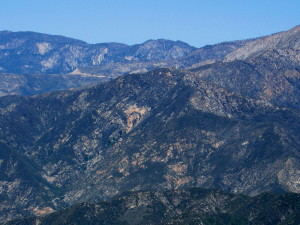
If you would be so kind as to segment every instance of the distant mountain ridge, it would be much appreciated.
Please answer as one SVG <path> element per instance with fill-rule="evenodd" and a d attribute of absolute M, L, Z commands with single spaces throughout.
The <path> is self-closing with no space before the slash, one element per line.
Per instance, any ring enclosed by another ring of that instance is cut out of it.
<path fill-rule="evenodd" d="M 130 46 L 118 43 L 110 43 L 88 44 L 86 42 L 57 35 L 50 35 L 32 32 L 18 32 L 2 31 L 0 34 L 0 66 L 2 71 L 8 73 L 32 74 L 49 73 L 63 74 L 72 72 L 77 69 L 84 71 L 90 67 L 95 67 L 94 72 L 101 73 L 102 67 L 106 65 L 118 63 L 123 64 L 125 72 L 104 70 L 107 74 L 101 74 L 107 76 L 120 75 L 126 72 L 128 73 L 140 69 L 148 70 L 156 68 L 162 65 L 167 67 L 174 66 L 181 67 L 186 66 L 181 61 L 187 56 L 187 61 L 192 57 L 194 58 L 193 63 L 198 63 L 201 61 L 209 59 L 220 59 L 232 51 L 242 46 L 251 40 L 221 43 L 213 46 L 207 46 L 198 49 L 180 41 L 173 41 L 162 39 L 145 41 L 144 43 Z M 139 68 L 138 63 L 144 63 L 143 68 Z M 191 66 L 192 62 L 186 62 Z M 151 66 L 146 63 L 152 62 Z M 201 57 L 195 59 L 196 55 Z M 156 62 L 159 65 L 155 66 Z"/>
<path fill-rule="evenodd" d="M 3 72 L 24 74 L 25 73 L 57 73 L 62 74 L 71 72 L 78 68 L 88 66 L 97 66 L 109 63 L 127 63 L 133 61 L 144 62 L 163 61 L 172 60 L 186 55 L 191 51 L 195 49 L 187 44 L 179 41 L 175 42 L 161 39 L 157 40 L 150 40 L 138 45 L 129 46 L 124 44 L 114 43 L 91 44 L 78 40 L 55 35 L 49 35 L 31 32 L 0 32 L 0 66 Z"/>
<path fill-rule="evenodd" d="M 191 67 L 195 67 L 200 64 L 210 63 L 219 60 L 231 52 L 242 46 L 250 40 L 246 41 L 227 42 L 211 46 L 207 46 L 198 49 L 180 41 L 172 41 L 163 39 L 153 40 L 149 40 L 141 44 L 137 44 L 130 46 L 118 43 L 109 43 L 89 44 L 83 41 L 78 40 L 57 35 L 50 35 L 32 32 L 22 32 L 0 31 L 0 96 L 13 94 L 26 95 L 32 95 L 49 91 L 54 91 L 79 87 L 85 84 L 89 84 L 106 81 L 127 73 L 137 73 L 146 72 L 155 68 L 170 67 L 178 68 Z M 48 74 L 60 74 L 64 77 L 52 76 L 50 80 L 44 75 Z M 72 81 L 72 86 L 65 78 L 69 76 Z M 40 84 L 36 92 L 34 88 L 36 84 Z M 21 78 L 30 82 L 20 82 Z M 12 77 L 8 77 L 10 73 Z M 53 88 L 49 88 L 52 84 Z"/>

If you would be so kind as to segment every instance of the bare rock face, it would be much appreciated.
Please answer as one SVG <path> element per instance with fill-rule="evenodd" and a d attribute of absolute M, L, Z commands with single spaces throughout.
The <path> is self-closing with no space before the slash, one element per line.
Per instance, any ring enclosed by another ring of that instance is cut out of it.
<path fill-rule="evenodd" d="M 148 108 L 142 107 L 138 108 L 135 104 L 134 106 L 129 106 L 129 108 L 128 109 L 124 111 L 127 117 L 127 125 L 128 129 L 127 129 L 126 133 L 130 132 L 134 127 L 135 126 L 139 124 L 142 120 L 145 113 L 146 114 L 149 110 Z"/>

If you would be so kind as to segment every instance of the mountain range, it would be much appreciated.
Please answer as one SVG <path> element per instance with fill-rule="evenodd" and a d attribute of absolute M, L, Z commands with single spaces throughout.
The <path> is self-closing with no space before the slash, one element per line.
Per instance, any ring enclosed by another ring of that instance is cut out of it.
<path fill-rule="evenodd" d="M 198 49 L 180 41 L 172 41 L 163 39 L 153 40 L 149 40 L 143 43 L 130 46 L 118 43 L 109 43 L 91 44 L 78 40 L 55 35 L 49 35 L 31 32 L 18 32 L 2 31 L 0 34 L 0 67 L 2 72 L 22 74 L 60 74 L 71 73 L 78 74 L 93 70 L 94 74 L 109 76 L 114 76 L 126 73 L 141 71 L 167 66 L 172 66 L 181 67 L 186 64 L 194 63 L 192 59 L 195 58 L 195 64 L 205 60 L 214 59 L 219 59 L 236 49 L 244 45 L 247 41 L 226 42 L 212 46 L 208 46 Z M 183 61 L 186 57 L 188 62 Z"/>
<path fill-rule="evenodd" d="M 50 40 L 48 35 L 25 33 L 29 40 L 21 42 L 17 37 L 12 43 L 11 36 L 16 38 L 20 33 L 2 32 L 1 46 L 11 47 L 6 58 L 0 57 L 1 67 L 8 73 L 35 73 L 39 71 L 48 76 L 48 72 L 60 74 L 56 76 L 73 76 L 64 74 L 75 70 L 86 73 L 110 65 L 136 65 L 135 58 L 151 66 L 146 73 L 132 72 L 126 75 L 114 74 L 115 79 L 86 87 L 31 96 L 8 95 L 0 98 L 0 209 L 1 221 L 34 215 L 39 216 L 65 208 L 77 203 L 108 200 L 126 191 L 152 191 L 159 194 L 166 190 L 180 190 L 195 187 L 221 189 L 227 192 L 257 196 L 266 191 L 275 193 L 300 192 L 300 165 L 299 161 L 300 131 L 300 82 L 300 26 L 287 31 L 260 38 L 219 44 L 196 49 L 181 42 L 171 42 L 163 40 L 145 42 L 141 45 L 129 46 L 112 43 L 92 46 L 82 42 L 57 36 Z M 110 49 L 99 65 L 87 66 L 83 63 L 94 58 L 79 52 L 93 52 L 92 47 Z M 50 70 L 43 70 L 42 65 L 32 61 L 41 62 L 54 54 L 61 56 Z M 80 47 L 75 61 L 80 63 L 72 67 L 63 60 L 71 60 L 69 42 Z M 44 53 L 33 53 L 46 38 L 49 44 Z M 156 60 L 175 67 L 154 69 Z M 40 67 L 28 67 L 27 72 L 22 70 L 29 62 Z M 12 59 L 18 48 L 23 57 Z M 9 69 L 11 60 L 15 60 L 15 71 Z M 277 197 L 270 196 L 269 201 L 277 201 Z M 249 220 L 249 216 L 244 216 L 243 221 Z"/>
<path fill-rule="evenodd" d="M 146 72 L 155 68 L 168 67 L 182 68 L 185 67 L 199 65 L 199 63 L 210 63 L 223 57 L 234 50 L 244 45 L 248 41 L 243 41 L 227 42 L 211 46 L 207 46 L 198 49 L 180 41 L 173 41 L 161 39 L 155 40 L 149 40 L 143 43 L 130 46 L 124 44 L 116 43 L 88 44 L 82 41 L 55 35 L 49 35 L 31 32 L 18 32 L 2 31 L 0 34 L 0 84 L 4 84 L 0 87 L 0 96 L 15 94 L 24 95 L 32 95 L 50 91 L 61 90 L 78 87 L 99 82 L 107 81 L 111 79 L 127 73 L 137 73 Z"/>

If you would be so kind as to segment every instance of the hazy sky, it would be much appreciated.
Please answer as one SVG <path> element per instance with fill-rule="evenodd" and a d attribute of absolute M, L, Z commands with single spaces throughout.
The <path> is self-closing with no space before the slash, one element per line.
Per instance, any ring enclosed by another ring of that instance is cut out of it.
<path fill-rule="evenodd" d="M 181 40 L 197 47 L 218 42 L 243 39 L 265 35 L 289 29 L 300 24 L 300 0 L 213 0 L 209 1 L 197 0 L 0 0 L 0 30 L 23 31 L 33 31 L 51 34 L 58 34 L 83 40 L 89 43 L 118 42 L 129 44 L 141 43 L 149 39 L 164 38 L 174 40 Z"/>

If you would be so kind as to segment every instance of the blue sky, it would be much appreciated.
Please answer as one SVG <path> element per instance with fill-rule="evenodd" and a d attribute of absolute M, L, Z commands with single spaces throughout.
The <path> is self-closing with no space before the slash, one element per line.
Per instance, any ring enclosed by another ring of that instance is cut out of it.
<path fill-rule="evenodd" d="M 0 30 L 23 31 L 33 31 L 51 34 L 58 34 L 83 40 L 89 43 L 118 42 L 129 44 L 141 43 L 149 39 L 155 39 L 162 38 L 174 40 L 181 40 L 197 47 L 227 41 L 245 39 L 270 34 L 289 29 L 300 24 L 300 0 L 253 0 L 249 1 L 221 0 L 204 1 L 200 0 L 121 0 L 1 0 L 0 15 Z"/>

